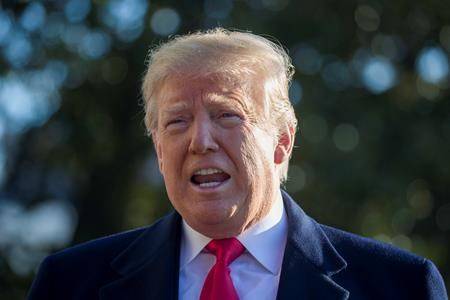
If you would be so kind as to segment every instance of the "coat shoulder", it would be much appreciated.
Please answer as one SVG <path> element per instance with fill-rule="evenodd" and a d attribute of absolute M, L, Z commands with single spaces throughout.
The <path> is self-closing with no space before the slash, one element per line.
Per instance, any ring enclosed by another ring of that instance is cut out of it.
<path fill-rule="evenodd" d="M 427 259 L 392 245 L 327 226 L 321 225 L 323 231 L 338 252 L 347 263 L 347 267 L 335 276 L 335 280 L 348 288 L 352 295 L 357 298 L 384 299 L 447 299 L 445 287 L 442 277 L 434 264 Z"/>
<path fill-rule="evenodd" d="M 384 242 L 378 241 L 374 239 L 365 237 L 338 229 L 324 225 L 320 225 L 332 244 L 341 255 L 345 256 L 344 259 L 366 258 L 383 260 L 387 262 L 393 262 L 410 265 L 421 265 L 425 263 L 426 259 L 422 257 Z"/>
<path fill-rule="evenodd" d="M 98 290 L 105 284 L 118 278 L 119 274 L 112 268 L 112 264 L 121 254 L 125 252 L 144 237 L 147 242 L 151 244 L 161 238 L 161 232 L 167 229 L 168 225 L 173 221 L 172 215 L 167 215 L 148 227 L 139 228 L 92 240 L 57 252 L 45 258 L 41 264 L 37 275 L 30 290 L 29 299 L 36 300 L 47 299 L 66 299 L 67 295 L 71 295 L 75 298 L 84 299 L 97 299 L 93 296 L 98 294 Z"/>

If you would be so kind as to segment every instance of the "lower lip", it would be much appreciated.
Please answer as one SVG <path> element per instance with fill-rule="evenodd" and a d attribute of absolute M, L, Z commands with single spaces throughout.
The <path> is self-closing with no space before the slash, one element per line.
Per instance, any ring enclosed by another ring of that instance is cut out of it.
<path fill-rule="evenodd" d="M 211 186 L 201 186 L 190 182 L 191 186 L 197 191 L 202 192 L 214 192 L 219 191 L 224 188 L 225 188 L 228 183 L 230 182 L 230 178 L 229 178 L 224 181 Z"/>

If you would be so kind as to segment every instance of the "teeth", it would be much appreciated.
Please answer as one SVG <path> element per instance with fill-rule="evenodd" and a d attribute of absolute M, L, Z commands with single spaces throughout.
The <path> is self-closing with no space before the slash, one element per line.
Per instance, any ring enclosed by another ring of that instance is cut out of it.
<path fill-rule="evenodd" d="M 201 187 L 215 187 L 219 185 L 220 185 L 221 182 L 205 182 L 207 183 L 202 183 L 198 185 Z"/>
<path fill-rule="evenodd" d="M 218 173 L 223 173 L 223 171 L 219 169 L 215 168 L 208 168 L 206 169 L 202 169 L 198 170 L 193 174 L 196 175 L 208 175 Z"/>

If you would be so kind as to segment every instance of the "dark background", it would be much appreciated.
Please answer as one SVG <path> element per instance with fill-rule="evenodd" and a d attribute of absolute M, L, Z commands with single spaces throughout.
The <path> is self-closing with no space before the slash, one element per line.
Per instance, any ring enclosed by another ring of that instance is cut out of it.
<path fill-rule="evenodd" d="M 300 123 L 287 189 L 309 214 L 321 222 L 396 245 L 434 260 L 450 288 L 450 104 L 449 93 L 450 7 L 448 1 L 387 0 L 379 1 L 208 0 L 204 1 L 84 0 L 55 0 L 51 1 L 2 1 L 0 10 L 0 299 L 24 299 L 39 263 L 45 255 L 74 244 L 151 223 L 171 209 L 156 165 L 151 140 L 145 136 L 140 90 L 147 50 L 170 36 L 221 25 L 275 37 L 288 50 L 296 68 L 296 74 L 290 92 Z"/>

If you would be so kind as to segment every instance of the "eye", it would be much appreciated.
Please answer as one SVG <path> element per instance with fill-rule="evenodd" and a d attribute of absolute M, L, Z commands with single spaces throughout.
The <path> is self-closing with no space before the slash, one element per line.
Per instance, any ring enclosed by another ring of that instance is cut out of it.
<path fill-rule="evenodd" d="M 217 117 L 217 119 L 219 123 L 220 124 L 226 128 L 234 128 L 234 127 L 239 125 L 242 123 L 243 119 L 239 113 L 228 111 L 224 111 L 226 112 L 220 112 Z"/>
<path fill-rule="evenodd" d="M 232 112 L 222 112 L 219 116 L 219 118 L 229 119 L 230 118 L 239 118 L 241 117 L 237 114 Z"/>
<path fill-rule="evenodd" d="M 179 123 L 184 121 L 181 119 L 177 119 L 169 121 L 167 125 L 168 125 Z"/>
<path fill-rule="evenodd" d="M 170 120 L 166 123 L 166 127 L 168 127 L 172 125 L 181 125 L 185 123 L 185 120 L 181 118 L 175 118 L 177 119 Z"/>

